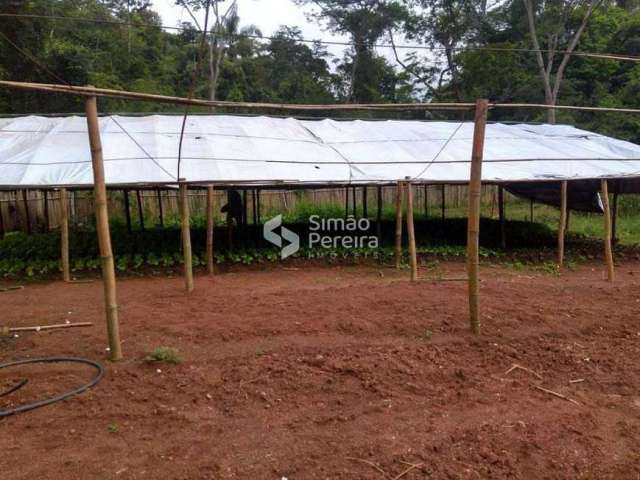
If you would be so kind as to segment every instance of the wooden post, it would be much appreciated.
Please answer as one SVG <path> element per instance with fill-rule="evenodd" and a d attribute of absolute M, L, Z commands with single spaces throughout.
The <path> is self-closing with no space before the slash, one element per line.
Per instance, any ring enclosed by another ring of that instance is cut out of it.
<path fill-rule="evenodd" d="M 144 217 L 144 213 L 142 203 L 141 193 L 139 189 L 137 189 L 136 192 L 136 197 L 138 209 L 138 213 L 139 223 L 141 231 L 145 231 Z"/>
<path fill-rule="evenodd" d="M 349 215 L 349 187 L 345 187 L 345 219 L 347 219 Z"/>
<path fill-rule="evenodd" d="M 352 189 L 352 197 L 353 195 L 352 202 L 352 207 L 353 217 L 357 219 L 357 190 L 355 186 L 353 186 Z"/>
<path fill-rule="evenodd" d="M 405 182 L 406 192 L 406 202 L 407 207 L 406 214 L 407 230 L 409 249 L 411 272 L 411 280 L 415 282 L 418 280 L 418 271 L 417 256 L 415 236 L 414 223 L 413 192 L 413 186 L 410 181 Z"/>
<path fill-rule="evenodd" d="M 126 224 L 127 228 L 127 231 L 130 235 L 132 232 L 132 224 L 131 219 L 130 206 L 129 191 L 125 189 L 123 192 L 124 203 L 125 215 Z"/>
<path fill-rule="evenodd" d="M 368 218 L 368 191 L 367 186 L 364 186 L 362 190 L 362 200 L 363 218 Z"/>
<path fill-rule="evenodd" d="M 482 99 L 476 101 L 474 131 L 469 190 L 468 234 L 467 239 L 467 265 L 469 306 L 471 331 L 478 336 L 480 332 L 479 280 L 479 240 L 482 164 L 488 106 L 488 100 Z"/>
<path fill-rule="evenodd" d="M 120 360 L 122 356 L 118 318 L 118 308 L 116 298 L 116 282 L 114 261 L 110 236 L 106 189 L 102 147 L 100 138 L 96 97 L 89 97 L 85 104 L 92 160 L 96 216 L 96 226 L 101 257 L 108 338 L 111 358 L 114 361 Z"/>
<path fill-rule="evenodd" d="M 442 222 L 444 223 L 446 219 L 446 195 L 445 188 L 446 188 L 445 184 L 441 184 L 441 214 Z"/>
<path fill-rule="evenodd" d="M 533 223 L 534 221 L 534 202 L 532 198 L 530 201 L 530 222 Z"/>
<path fill-rule="evenodd" d="M 396 189 L 396 219 L 395 242 L 395 266 L 398 270 L 401 266 L 402 254 L 402 223 L 403 211 L 402 213 L 403 205 L 403 187 L 402 182 L 398 182 Z"/>
<path fill-rule="evenodd" d="M 69 222 L 68 201 L 67 192 L 65 188 L 60 189 L 60 221 L 61 243 L 61 261 L 62 265 L 63 281 L 68 282 L 71 280 L 70 273 L 69 241 Z"/>
<path fill-rule="evenodd" d="M 378 242 L 378 248 L 381 249 L 382 247 L 382 186 L 378 184 L 377 189 L 377 207 L 376 226 Z"/>
<path fill-rule="evenodd" d="M 194 288 L 192 260 L 192 250 L 190 232 L 190 216 L 189 209 L 188 188 L 184 179 L 179 179 L 180 183 L 179 187 L 180 195 L 180 203 L 181 225 L 183 250 L 184 264 L 184 271 L 185 287 L 188 292 L 192 292 Z"/>
<path fill-rule="evenodd" d="M 50 230 L 49 204 L 48 191 L 49 190 L 43 190 L 43 198 L 44 212 L 45 228 L 45 232 L 49 232 Z"/>
<path fill-rule="evenodd" d="M 161 227 L 164 227 L 164 217 L 163 208 L 162 193 L 160 189 L 158 189 L 160 188 L 156 189 L 158 205 L 159 218 L 159 222 Z"/>
<path fill-rule="evenodd" d="M 4 218 L 2 208 L 2 202 L 0 199 L 0 240 L 4 239 L 5 233 L 5 229 Z"/>
<path fill-rule="evenodd" d="M 558 263 L 559 267 L 563 267 L 564 257 L 564 252 L 565 234 L 567 219 L 567 189 L 568 185 L 566 180 L 561 182 L 560 201 L 560 216 L 558 232 Z"/>
<path fill-rule="evenodd" d="M 617 242 L 617 227 L 618 205 L 618 190 L 616 184 L 616 190 L 613 194 L 612 205 L 612 220 L 611 237 L 611 241 L 614 246 Z"/>
<path fill-rule="evenodd" d="M 26 189 L 22 189 L 22 194 L 24 207 L 25 217 L 25 221 L 26 233 L 30 235 L 32 231 L 31 227 L 31 223 L 29 207 L 28 198 L 28 193 Z"/>
<path fill-rule="evenodd" d="M 615 279 L 615 275 L 613 255 L 611 241 L 612 225 L 610 208 L 609 204 L 608 185 L 606 178 L 601 181 L 601 194 L 604 213 L 604 242 L 605 258 L 607 265 L 607 277 L 608 281 L 613 282 Z"/>
<path fill-rule="evenodd" d="M 428 186 L 426 183 L 424 186 L 424 207 L 425 221 L 428 217 Z"/>
<path fill-rule="evenodd" d="M 256 204 L 257 218 L 257 222 L 259 226 L 261 223 L 261 212 L 260 193 L 260 189 L 256 189 Z"/>
<path fill-rule="evenodd" d="M 500 244 L 502 249 L 506 249 L 506 242 L 505 219 L 504 189 L 501 185 L 498 188 L 498 208 L 499 212 L 500 234 Z"/>
<path fill-rule="evenodd" d="M 207 265 L 207 270 L 210 275 L 214 275 L 214 258 L 213 245 L 214 223 L 214 190 L 212 185 L 207 186 L 207 207 L 206 211 L 207 219 L 206 247 Z"/>

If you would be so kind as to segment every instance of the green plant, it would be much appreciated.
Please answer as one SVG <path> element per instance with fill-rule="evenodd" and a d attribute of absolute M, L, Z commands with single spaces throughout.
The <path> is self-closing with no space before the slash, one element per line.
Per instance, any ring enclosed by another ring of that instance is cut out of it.
<path fill-rule="evenodd" d="M 155 349 L 151 352 L 145 357 L 145 361 L 151 363 L 160 362 L 174 364 L 178 364 L 182 362 L 178 354 L 178 350 L 172 347 L 160 346 Z"/>

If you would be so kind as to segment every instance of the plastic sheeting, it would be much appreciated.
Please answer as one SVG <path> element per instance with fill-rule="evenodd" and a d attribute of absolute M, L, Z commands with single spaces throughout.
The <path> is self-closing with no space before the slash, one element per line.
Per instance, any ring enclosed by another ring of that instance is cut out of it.
<path fill-rule="evenodd" d="M 152 115 L 140 117 L 110 116 L 99 118 L 107 184 L 111 186 L 171 184 L 182 178 L 191 183 L 282 185 L 286 184 L 385 183 L 409 178 L 424 183 L 467 183 L 469 178 L 473 123 L 405 121 L 360 121 L 308 120 L 220 115 L 188 116 L 180 165 L 177 160 L 182 116 Z M 484 182 L 508 182 L 640 177 L 640 146 L 564 125 L 488 124 L 486 132 L 483 174 Z M 27 117 L 0 119 L 0 188 L 59 186 L 91 186 L 93 181 L 86 123 L 83 117 Z"/>

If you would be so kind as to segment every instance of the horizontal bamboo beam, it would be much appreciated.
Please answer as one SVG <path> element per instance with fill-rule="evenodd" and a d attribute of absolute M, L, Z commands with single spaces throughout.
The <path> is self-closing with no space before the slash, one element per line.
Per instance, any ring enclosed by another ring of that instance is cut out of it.
<path fill-rule="evenodd" d="M 59 93 L 83 96 L 109 97 L 198 107 L 213 108 L 266 109 L 289 111 L 352 111 L 365 110 L 386 111 L 409 110 L 471 110 L 475 109 L 475 103 L 422 103 L 370 104 L 289 104 L 279 103 L 215 101 L 192 99 L 188 98 L 92 87 L 54 84 L 45 84 L 28 82 L 0 81 L 0 85 L 9 88 L 44 92 L 49 93 Z M 601 112 L 631 113 L 636 114 L 640 113 L 640 109 L 628 108 L 619 108 L 537 104 L 523 103 L 490 103 L 487 108 L 525 108 Z"/>

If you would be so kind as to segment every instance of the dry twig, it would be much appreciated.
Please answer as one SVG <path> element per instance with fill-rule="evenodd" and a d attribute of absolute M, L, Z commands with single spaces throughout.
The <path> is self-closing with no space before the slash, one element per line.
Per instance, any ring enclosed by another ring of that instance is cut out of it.
<path fill-rule="evenodd" d="M 554 391 L 536 385 L 535 388 L 539 390 L 549 394 L 565 400 L 575 404 L 579 406 L 581 404 L 580 403 L 564 395 Z"/>
<path fill-rule="evenodd" d="M 514 363 L 505 373 L 505 376 L 512 372 L 513 370 L 518 369 L 525 371 L 533 375 L 542 381 L 543 377 L 541 375 L 530 369 L 526 367 Z"/>
<path fill-rule="evenodd" d="M 374 463 L 365 459 L 362 459 L 354 457 L 345 457 L 346 459 L 363 463 L 368 465 L 375 469 L 380 473 L 386 478 L 389 478 L 386 472 L 380 467 Z"/>

